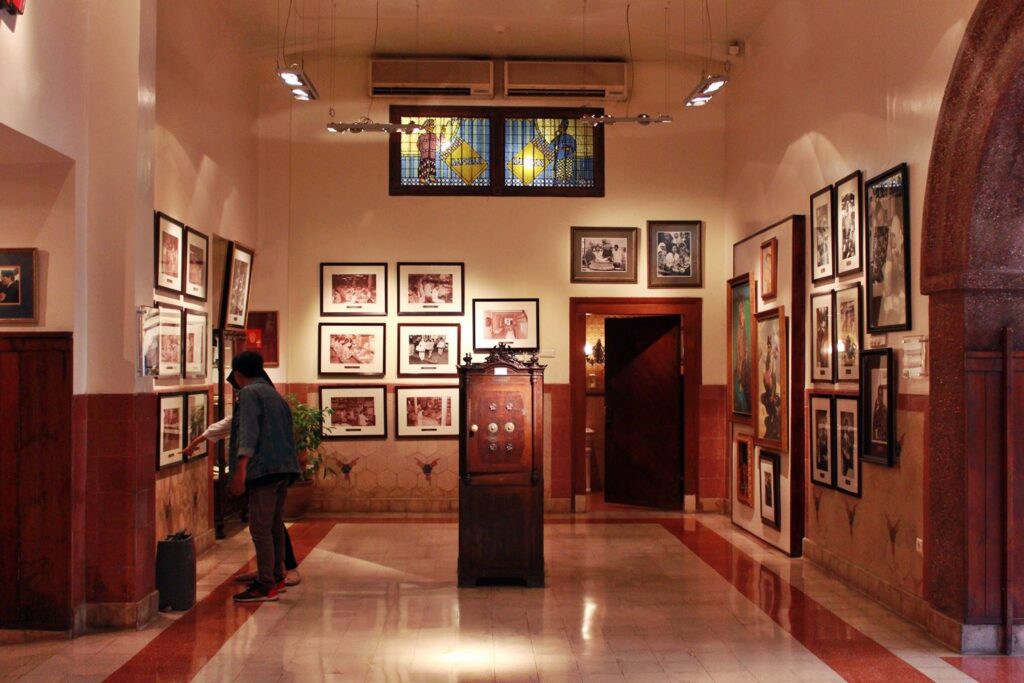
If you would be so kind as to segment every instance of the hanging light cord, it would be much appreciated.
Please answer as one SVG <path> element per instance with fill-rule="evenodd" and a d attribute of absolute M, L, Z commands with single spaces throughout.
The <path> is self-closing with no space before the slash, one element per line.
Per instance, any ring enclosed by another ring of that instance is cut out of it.
<path fill-rule="evenodd" d="M 377 54 L 378 41 L 380 22 L 380 0 L 377 0 L 375 4 L 375 21 L 373 45 L 371 55 L 372 56 Z M 365 119 L 369 119 L 373 101 L 371 96 L 369 99 Z M 417 5 L 417 12 L 418 10 L 418 3 Z"/>
<path fill-rule="evenodd" d="M 288 29 L 290 22 L 290 18 L 293 8 L 294 0 L 289 0 L 288 10 L 285 19 L 284 30 L 282 34 L 281 54 L 282 62 L 287 67 L 289 66 L 287 62 L 286 51 L 286 42 Z"/>

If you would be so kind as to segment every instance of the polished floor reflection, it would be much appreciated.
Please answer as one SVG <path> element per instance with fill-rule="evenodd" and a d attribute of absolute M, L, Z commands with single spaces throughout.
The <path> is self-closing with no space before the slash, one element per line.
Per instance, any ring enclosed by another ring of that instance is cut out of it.
<path fill-rule="evenodd" d="M 975 680 L 1016 680 L 1015 660 L 953 657 L 916 628 L 803 562 L 790 560 L 738 531 L 722 516 L 659 516 L 613 512 L 553 519 L 545 526 L 548 588 L 455 588 L 457 529 L 453 518 L 355 517 L 301 521 L 292 530 L 304 580 L 274 604 L 232 605 L 233 575 L 248 568 L 250 546 L 244 531 L 200 558 L 200 605 L 184 615 L 164 615 L 142 632 L 92 635 L 72 641 L 36 640 L 13 642 L 0 636 L 0 680 L 41 681 L 829 681 Z"/>

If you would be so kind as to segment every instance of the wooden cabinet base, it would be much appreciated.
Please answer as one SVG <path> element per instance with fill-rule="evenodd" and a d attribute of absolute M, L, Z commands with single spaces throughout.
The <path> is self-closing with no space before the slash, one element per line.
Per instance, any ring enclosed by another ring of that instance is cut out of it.
<path fill-rule="evenodd" d="M 458 578 L 458 587 L 473 587 L 483 585 L 525 585 L 529 587 L 544 587 L 543 530 L 543 492 L 538 483 L 507 486 L 476 485 L 463 482 L 460 486 L 460 508 Z"/>

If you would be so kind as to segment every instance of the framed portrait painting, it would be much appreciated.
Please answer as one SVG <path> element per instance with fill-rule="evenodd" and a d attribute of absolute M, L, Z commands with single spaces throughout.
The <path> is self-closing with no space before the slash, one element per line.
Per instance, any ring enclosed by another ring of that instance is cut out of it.
<path fill-rule="evenodd" d="M 777 274 L 778 252 L 778 239 L 774 237 L 761 242 L 759 256 L 761 301 L 771 301 L 777 297 Z"/>
<path fill-rule="evenodd" d="M 182 334 L 183 314 L 180 308 L 165 304 L 159 304 L 159 357 L 157 375 L 161 379 L 182 376 L 182 362 L 183 358 L 182 343 Z"/>
<path fill-rule="evenodd" d="M 829 185 L 810 196 L 811 244 L 811 258 L 812 282 L 817 283 L 832 280 L 836 275 L 835 260 L 835 209 L 833 187 Z"/>
<path fill-rule="evenodd" d="M 385 324 L 338 324 L 320 323 L 319 328 L 318 370 L 321 376 L 383 376 L 386 370 L 385 353 Z"/>
<path fill-rule="evenodd" d="M 459 386 L 397 386 L 396 391 L 395 407 L 396 421 L 396 438 L 425 438 L 458 437 L 460 428 L 459 409 Z"/>
<path fill-rule="evenodd" d="M 910 278 L 910 237 L 909 176 L 907 164 L 902 164 L 867 181 L 865 187 L 867 208 L 866 223 L 866 235 L 869 243 L 866 285 L 867 293 L 867 328 L 869 332 L 908 330 L 912 328 Z"/>
<path fill-rule="evenodd" d="M 754 405 L 755 439 L 758 444 L 784 452 L 788 449 L 787 333 L 784 307 L 781 306 L 755 315 L 756 341 L 754 345 L 755 388 Z"/>
<path fill-rule="evenodd" d="M 539 299 L 473 299 L 473 348 L 477 351 L 490 350 L 499 343 L 504 343 L 514 349 L 527 350 L 537 350 L 539 346 Z"/>
<path fill-rule="evenodd" d="M 779 453 L 758 447 L 758 482 L 760 494 L 760 513 L 763 524 L 780 530 L 782 520 L 780 480 L 781 457 Z"/>
<path fill-rule="evenodd" d="M 409 376 L 456 377 L 459 359 L 461 328 L 460 324 L 430 325 L 398 324 L 398 376 Z"/>
<path fill-rule="evenodd" d="M 397 263 L 398 292 L 398 315 L 462 315 L 464 311 L 464 263 L 403 263 Z"/>
<path fill-rule="evenodd" d="M 347 385 L 343 386 L 320 386 L 320 406 L 331 410 L 324 423 L 323 433 L 325 439 L 368 438 L 383 438 L 387 437 L 386 416 L 386 387 L 382 385 Z"/>
<path fill-rule="evenodd" d="M 893 466 L 895 456 L 894 429 L 895 415 L 895 386 L 897 379 L 894 366 L 894 356 L 891 348 L 864 350 L 861 354 L 861 404 L 864 408 L 861 425 L 861 439 L 863 459 L 868 462 L 889 466 Z"/>
<path fill-rule="evenodd" d="M 736 487 L 736 497 L 739 502 L 750 507 L 754 505 L 753 489 L 755 485 L 754 468 L 754 445 L 752 436 L 747 434 L 737 434 L 734 438 L 733 446 L 734 458 L 736 465 L 735 477 Z"/>
<path fill-rule="evenodd" d="M 184 436 L 183 431 L 185 427 L 185 396 L 181 394 L 160 394 L 158 398 L 157 441 L 157 470 L 175 465 L 183 461 Z"/>
<path fill-rule="evenodd" d="M 862 268 L 862 173 L 858 170 L 835 183 L 835 198 L 838 213 L 837 226 L 837 249 L 836 272 L 839 276 L 860 272 Z"/>
<path fill-rule="evenodd" d="M 39 314 L 37 306 L 39 287 L 38 249 L 32 248 L 1 248 L 0 253 L 0 324 L 31 324 L 37 322 Z"/>
<path fill-rule="evenodd" d="M 210 339 L 207 316 L 205 312 L 190 310 L 185 310 L 183 329 L 184 338 L 183 349 L 183 377 L 188 378 L 206 378 L 208 366 L 207 357 L 207 350 L 210 346 Z"/>
<path fill-rule="evenodd" d="M 810 395 L 810 411 L 811 479 L 814 484 L 830 488 L 835 485 L 836 472 L 835 439 L 833 428 L 833 415 L 834 409 L 832 397 L 827 395 Z"/>
<path fill-rule="evenodd" d="M 860 402 L 856 396 L 836 396 L 834 406 L 837 440 L 837 466 L 836 489 L 859 498 L 861 494 L 861 451 L 858 427 L 860 420 L 859 408 Z"/>
<path fill-rule="evenodd" d="M 320 312 L 322 316 L 364 315 L 387 315 L 387 263 L 321 263 Z"/>
<path fill-rule="evenodd" d="M 703 247 L 704 225 L 701 221 L 682 220 L 684 221 L 648 221 L 648 287 L 703 287 Z"/>
<path fill-rule="evenodd" d="M 813 382 L 835 382 L 834 338 L 835 300 L 832 291 L 812 294 L 810 298 L 811 332 L 811 374 Z"/>
<path fill-rule="evenodd" d="M 206 391 L 192 392 L 185 394 L 187 414 L 187 433 L 185 439 L 186 445 L 202 435 L 208 426 L 209 418 L 209 396 Z M 190 460 L 200 458 L 208 454 L 208 444 L 203 439 L 188 458 Z"/>
<path fill-rule="evenodd" d="M 159 211 L 154 213 L 155 288 L 173 294 L 183 294 L 183 283 L 185 279 L 183 274 L 184 264 L 184 255 L 185 225 L 181 222 Z"/>
<path fill-rule="evenodd" d="M 637 283 L 637 228 L 624 227 L 596 228 L 573 226 L 571 230 L 571 281 L 577 283 Z"/>
<path fill-rule="evenodd" d="M 253 250 L 236 242 L 230 242 L 228 248 L 228 264 L 224 286 L 221 328 L 241 331 L 245 330 L 254 255 Z"/>
<path fill-rule="evenodd" d="M 836 380 L 840 382 L 849 381 L 858 381 L 860 377 L 860 353 L 862 346 L 862 301 L 861 286 L 859 282 L 835 291 L 835 311 L 836 329 L 835 350 Z"/>
<path fill-rule="evenodd" d="M 728 347 L 728 396 L 729 408 L 734 420 L 749 422 L 753 411 L 752 372 L 752 297 L 756 287 L 752 274 L 748 273 L 729 280 L 727 284 L 727 291 L 729 326 L 727 343 Z"/>
<path fill-rule="evenodd" d="M 188 226 L 186 230 L 185 259 L 185 285 L 184 294 L 188 297 L 201 301 L 207 301 L 207 294 L 209 239 L 205 234 Z"/>

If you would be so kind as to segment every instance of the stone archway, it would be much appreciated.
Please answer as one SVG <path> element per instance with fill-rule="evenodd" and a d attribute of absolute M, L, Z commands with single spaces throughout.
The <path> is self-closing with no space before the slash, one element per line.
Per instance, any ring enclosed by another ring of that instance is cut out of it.
<path fill-rule="evenodd" d="M 1001 416 L 979 411 L 975 389 L 986 382 L 988 396 L 1002 406 L 1000 363 L 989 364 L 997 371 L 981 381 L 971 360 L 1002 349 L 1004 327 L 1024 331 L 1024 4 L 1017 0 L 981 0 L 968 26 L 946 90 L 937 125 L 926 189 L 921 268 L 921 291 L 929 296 L 932 377 L 929 404 L 928 455 L 925 467 L 925 594 L 933 609 L 931 630 L 944 641 L 965 651 L 995 651 L 1000 647 L 1007 615 L 1024 614 L 1024 562 L 1012 561 L 1007 583 L 1005 571 L 1005 477 L 1002 466 L 1005 439 Z M 1015 587 L 1006 601 L 1005 586 Z M 990 437 L 979 448 L 979 435 Z"/>

